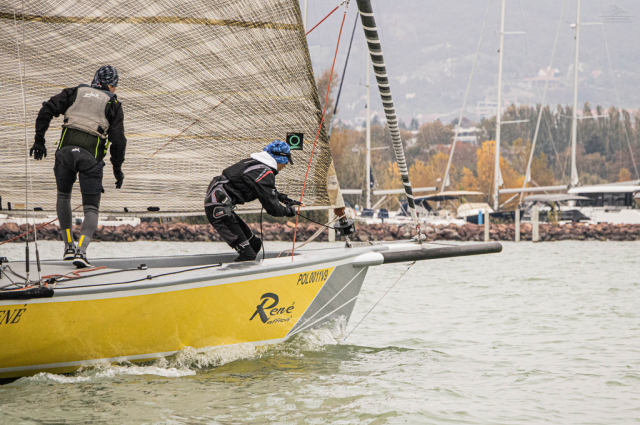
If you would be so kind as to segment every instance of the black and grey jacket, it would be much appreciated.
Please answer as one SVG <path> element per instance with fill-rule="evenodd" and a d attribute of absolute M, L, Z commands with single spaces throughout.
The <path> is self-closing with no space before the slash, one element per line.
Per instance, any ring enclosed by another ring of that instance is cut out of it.
<path fill-rule="evenodd" d="M 224 188 L 234 205 L 239 205 L 259 199 L 268 214 L 277 217 L 285 216 L 291 209 L 280 202 L 285 202 L 288 198 L 285 194 L 280 194 L 275 187 L 275 177 L 277 173 L 277 163 L 267 152 L 253 153 L 250 158 L 241 161 L 225 169 L 222 173 L 222 177 L 227 181 L 223 183 Z M 220 177 L 216 177 L 212 183 L 213 184 Z"/>
<path fill-rule="evenodd" d="M 125 154 L 127 141 L 124 132 L 124 118 L 123 109 L 121 104 L 114 95 L 110 95 L 113 100 L 105 106 L 105 116 L 109 124 L 107 133 L 110 149 L 111 159 L 114 169 L 119 170 L 125 159 Z M 62 92 L 52 97 L 43 103 L 36 120 L 35 129 L 35 143 L 45 144 L 45 135 L 53 118 L 65 114 L 69 108 L 73 105 L 76 100 L 78 91 L 78 87 L 62 89 Z M 82 132 L 78 130 L 72 130 L 67 132 L 66 136 L 64 135 L 65 127 L 60 138 L 82 137 Z"/>

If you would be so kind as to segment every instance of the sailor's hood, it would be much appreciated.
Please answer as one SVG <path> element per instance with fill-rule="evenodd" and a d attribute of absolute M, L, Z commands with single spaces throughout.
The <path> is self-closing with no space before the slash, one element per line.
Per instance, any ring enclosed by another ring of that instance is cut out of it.
<path fill-rule="evenodd" d="M 274 170 L 275 172 L 277 169 L 277 163 L 276 161 L 271 155 L 264 151 L 256 153 L 252 153 L 250 156 L 251 158 L 260 162 L 268 166 Z"/>

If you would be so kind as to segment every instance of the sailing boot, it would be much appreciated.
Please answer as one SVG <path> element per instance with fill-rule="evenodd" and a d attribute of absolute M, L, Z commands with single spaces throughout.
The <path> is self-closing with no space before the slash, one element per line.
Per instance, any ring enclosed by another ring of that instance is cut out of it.
<path fill-rule="evenodd" d="M 74 243 L 69 244 L 65 243 L 65 250 L 63 256 L 63 261 L 70 261 L 74 259 L 77 248 Z"/>
<path fill-rule="evenodd" d="M 65 193 L 58 191 L 56 208 L 60 225 L 61 233 L 61 237 L 65 245 L 65 250 L 63 256 L 63 261 L 70 261 L 74 258 L 76 250 L 76 245 L 74 240 L 74 236 L 72 228 L 71 193 Z"/>
<path fill-rule="evenodd" d="M 91 267 L 91 265 L 86 256 L 86 253 L 81 251 L 82 250 L 78 249 L 75 254 L 73 260 L 73 264 L 79 269 Z"/>
<path fill-rule="evenodd" d="M 253 261 L 256 259 L 256 254 L 247 240 L 239 245 L 235 247 L 235 249 L 239 255 L 234 261 L 236 262 Z"/>
<path fill-rule="evenodd" d="M 87 259 L 86 254 L 88 246 L 97 227 L 99 218 L 98 214 L 99 210 L 100 194 L 82 194 L 84 215 L 84 219 L 81 229 L 81 233 L 73 263 L 78 268 L 92 267 Z"/>
<path fill-rule="evenodd" d="M 73 259 L 73 264 L 78 268 L 83 268 L 92 267 L 86 256 L 86 251 L 90 241 L 90 238 L 83 234 L 82 234 L 79 241 L 78 246 L 75 252 Z"/>
<path fill-rule="evenodd" d="M 73 231 L 69 228 L 61 229 L 62 236 L 65 246 L 65 250 L 63 256 L 63 261 L 73 260 L 76 251 L 76 247 L 74 239 Z"/>
<path fill-rule="evenodd" d="M 249 243 L 251 247 L 256 254 L 262 249 L 262 239 L 254 235 L 253 234 L 249 240 Z"/>

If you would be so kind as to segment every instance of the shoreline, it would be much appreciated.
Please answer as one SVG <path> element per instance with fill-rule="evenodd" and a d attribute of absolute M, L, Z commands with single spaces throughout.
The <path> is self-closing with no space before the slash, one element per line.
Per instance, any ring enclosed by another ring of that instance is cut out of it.
<path fill-rule="evenodd" d="M 204 242 L 209 241 L 222 241 L 218 233 L 208 224 L 189 225 L 184 223 L 167 224 L 153 223 L 143 223 L 137 226 L 126 225 L 114 227 L 108 226 L 98 226 L 92 241 L 107 241 L 124 242 L 147 241 Z M 540 242 L 569 240 L 598 241 L 640 241 L 640 225 L 626 224 L 615 225 L 611 224 L 588 225 L 580 223 L 563 224 L 540 224 L 539 230 Z M 416 232 L 411 225 L 373 224 L 371 225 L 356 225 L 357 232 L 351 239 L 358 242 L 375 241 L 390 241 L 405 240 L 415 236 Z M 484 225 L 467 224 L 460 226 L 452 224 L 446 226 L 426 226 L 422 229 L 428 241 L 484 241 Z M 264 241 L 293 241 L 294 224 L 289 222 L 285 224 L 277 223 L 263 223 Z M 490 241 L 515 241 L 515 224 L 490 224 Z M 19 226 L 14 223 L 0 225 L 0 241 L 6 241 L 26 232 L 26 225 Z M 55 225 L 47 225 L 38 231 L 38 240 L 61 240 L 60 229 Z M 312 223 L 299 223 L 297 241 L 305 241 L 319 229 L 320 225 Z M 521 241 L 531 241 L 532 224 L 521 224 Z M 318 242 L 328 242 L 328 235 L 325 230 L 314 240 Z M 254 233 L 260 234 L 260 223 L 247 223 Z M 80 226 L 72 226 L 77 241 L 80 234 Z M 23 235 L 14 242 L 26 241 Z"/>

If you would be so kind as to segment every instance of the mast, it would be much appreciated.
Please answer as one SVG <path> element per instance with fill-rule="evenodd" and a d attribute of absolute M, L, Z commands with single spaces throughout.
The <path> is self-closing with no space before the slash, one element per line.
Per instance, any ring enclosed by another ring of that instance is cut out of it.
<path fill-rule="evenodd" d="M 307 30 L 308 20 L 308 0 L 305 0 L 304 3 L 304 9 L 303 24 L 305 31 Z"/>
<path fill-rule="evenodd" d="M 407 205 L 415 226 L 419 231 L 419 225 L 405 156 L 398 126 L 398 121 L 391 93 L 390 86 L 377 29 L 373 11 L 371 4 L 371 0 L 356 0 L 361 17 L 363 27 L 380 94 L 388 126 L 392 141 L 397 164 L 402 177 L 403 185 L 407 198 Z"/>
<path fill-rule="evenodd" d="M 537 140 L 541 123 L 542 116 L 544 112 L 546 99 L 550 78 L 553 74 L 553 67 L 556 50 L 566 5 L 566 0 L 563 3 L 553 48 L 550 63 L 547 69 L 547 75 L 540 109 L 537 120 L 530 152 L 522 188 L 524 190 L 520 193 L 519 204 L 522 204 L 526 186 L 531 180 L 531 170 L 532 162 L 534 157 Z"/>
<path fill-rule="evenodd" d="M 580 0 L 577 0 L 577 11 L 575 27 L 576 31 L 575 55 L 574 68 L 574 92 L 572 118 L 571 141 L 571 179 L 570 186 L 575 187 L 579 182 L 576 164 L 577 132 L 577 112 L 578 102 L 577 98 L 578 90 L 578 77 L 579 55 L 579 45 L 580 23 Z"/>
<path fill-rule="evenodd" d="M 501 13 L 500 39 L 499 56 L 498 92 L 497 107 L 496 133 L 495 148 L 494 184 L 494 210 L 498 210 L 499 206 L 499 188 L 501 183 L 500 160 L 500 148 L 501 126 L 502 96 L 502 82 L 503 60 L 504 36 L 505 4 L 506 0 L 502 0 Z"/>
<path fill-rule="evenodd" d="M 371 173 L 371 125 L 370 108 L 371 104 L 370 91 L 370 72 L 371 64 L 369 55 L 367 55 L 367 80 L 366 84 L 367 94 L 366 121 L 366 190 L 366 208 L 371 209 L 371 194 L 370 187 L 371 183 L 370 179 Z"/>

